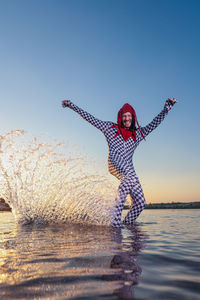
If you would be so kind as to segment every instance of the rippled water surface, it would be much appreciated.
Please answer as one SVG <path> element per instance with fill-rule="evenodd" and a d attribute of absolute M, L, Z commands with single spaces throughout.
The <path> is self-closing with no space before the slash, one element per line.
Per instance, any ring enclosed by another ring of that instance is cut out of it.
<path fill-rule="evenodd" d="M 23 226 L 17 225 L 11 213 L 7 212 L 0 212 L 0 299 L 135 299 L 199 299 L 200 287 L 200 266 L 199 251 L 200 247 L 199 228 L 200 210 L 145 210 L 140 217 L 136 225 L 131 227 L 124 227 L 120 229 L 113 229 L 107 226 L 77 225 L 70 224 L 41 226 L 37 225 L 27 225 Z"/>

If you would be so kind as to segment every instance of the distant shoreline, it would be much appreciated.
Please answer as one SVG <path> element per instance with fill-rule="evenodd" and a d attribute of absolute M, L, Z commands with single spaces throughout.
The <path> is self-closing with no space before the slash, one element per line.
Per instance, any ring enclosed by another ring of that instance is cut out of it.
<path fill-rule="evenodd" d="M 4 199 L 0 198 L 0 211 L 11 211 L 11 210 L 10 206 L 6 203 Z"/>
<path fill-rule="evenodd" d="M 151 204 L 151 203 L 146 205 L 145 209 L 200 209 L 200 202 L 174 202 L 170 203 L 155 203 Z"/>
<path fill-rule="evenodd" d="M 173 202 L 169 203 L 151 203 L 146 205 L 145 209 L 200 209 L 200 202 Z M 11 211 L 11 210 L 10 206 L 6 203 L 4 199 L 0 198 L 0 211 Z M 130 209 L 130 207 L 129 205 L 125 205 L 124 208 L 125 210 Z"/>
<path fill-rule="evenodd" d="M 145 209 L 200 209 L 200 202 L 173 202 L 169 203 L 154 203 L 146 204 Z M 130 209 L 130 206 L 126 205 L 125 205 L 124 209 Z"/>

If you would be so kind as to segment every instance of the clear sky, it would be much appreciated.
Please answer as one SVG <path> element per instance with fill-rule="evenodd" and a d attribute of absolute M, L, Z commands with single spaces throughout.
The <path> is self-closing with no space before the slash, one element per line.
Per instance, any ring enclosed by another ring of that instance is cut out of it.
<path fill-rule="evenodd" d="M 147 124 L 159 113 L 168 97 L 175 97 L 180 101 L 170 112 L 164 121 L 137 149 L 134 156 L 135 168 L 143 186 L 147 202 L 200 201 L 200 189 L 199 185 L 200 173 L 200 141 L 199 137 L 200 121 L 199 113 L 200 109 L 200 1 L 196 0 L 47 0 L 0 0 L 0 122 L 1 134 L 14 129 L 24 129 L 38 135 L 45 134 L 60 141 L 69 141 L 99 161 L 106 161 L 108 149 L 103 134 L 82 119 L 72 111 L 61 107 L 61 99 L 70 99 L 76 104 L 100 119 L 115 121 L 118 110 L 125 102 L 129 102 L 136 110 L 139 122 L 143 126 Z"/>

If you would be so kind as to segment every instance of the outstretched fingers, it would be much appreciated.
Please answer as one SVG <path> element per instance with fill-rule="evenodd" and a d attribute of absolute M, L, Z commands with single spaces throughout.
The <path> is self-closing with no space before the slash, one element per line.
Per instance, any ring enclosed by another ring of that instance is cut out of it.
<path fill-rule="evenodd" d="M 62 103 L 62 107 L 65 108 L 66 107 L 70 107 L 71 103 L 69 100 L 63 100 Z"/>

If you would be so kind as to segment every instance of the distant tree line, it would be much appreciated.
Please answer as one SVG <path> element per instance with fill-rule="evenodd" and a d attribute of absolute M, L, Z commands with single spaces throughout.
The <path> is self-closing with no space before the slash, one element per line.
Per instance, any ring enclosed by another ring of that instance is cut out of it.
<path fill-rule="evenodd" d="M 145 209 L 199 209 L 200 207 L 200 202 L 172 202 L 170 203 L 151 203 L 146 205 Z"/>

